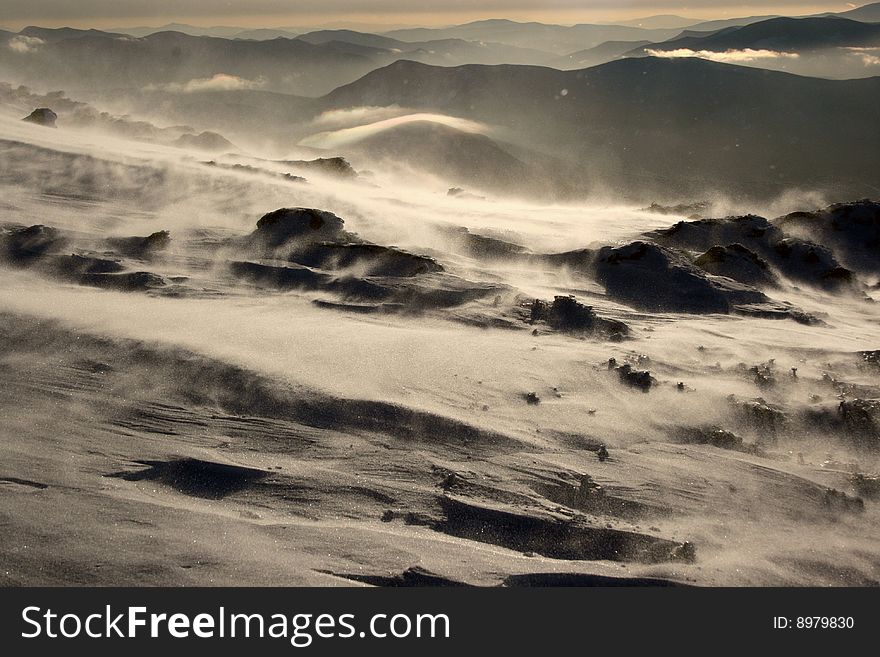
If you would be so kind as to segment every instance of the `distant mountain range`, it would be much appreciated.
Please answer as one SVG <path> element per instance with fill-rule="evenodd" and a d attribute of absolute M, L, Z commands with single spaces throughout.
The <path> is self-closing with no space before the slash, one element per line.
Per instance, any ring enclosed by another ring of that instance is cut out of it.
<path fill-rule="evenodd" d="M 634 57 L 647 55 L 676 57 L 694 56 L 811 76 L 846 79 L 880 74 L 880 23 L 867 23 L 834 16 L 800 18 L 774 18 L 742 26 L 726 28 L 712 32 L 697 32 L 687 29 L 680 37 L 659 43 L 635 45 L 633 49 L 617 55 L 621 57 Z"/>
<path fill-rule="evenodd" d="M 880 23 L 868 23 L 837 17 L 813 17 L 800 19 L 790 18 L 775 18 L 743 26 L 727 28 L 700 36 L 686 36 L 654 44 L 649 48 L 668 51 L 683 48 L 721 52 L 728 50 L 761 49 L 776 51 L 805 51 L 836 47 L 851 47 L 880 46 Z"/>
<path fill-rule="evenodd" d="M 575 51 L 594 47 L 606 41 L 642 40 L 661 41 L 676 36 L 681 29 L 647 29 L 622 25 L 598 25 L 584 24 L 569 26 L 553 25 L 533 22 L 523 23 L 500 19 L 492 19 L 446 28 L 418 28 L 390 31 L 386 35 L 402 41 L 421 41 L 451 38 L 499 43 L 564 55 Z"/>
<path fill-rule="evenodd" d="M 174 31 L 196 36 L 263 40 L 281 37 L 291 38 L 311 32 L 328 30 L 303 27 L 250 28 L 230 26 L 203 27 L 180 23 L 171 23 L 160 26 L 120 27 L 108 31 L 138 37 L 143 37 L 157 32 Z M 779 17 L 775 15 L 748 16 L 708 21 L 665 14 L 626 20 L 599 23 L 594 27 L 626 27 L 630 28 L 680 31 L 686 29 L 697 31 L 710 31 L 748 24 Z M 818 16 L 837 16 L 867 22 L 880 22 L 880 1 L 840 12 L 826 12 Z M 480 30 L 484 27 L 497 32 L 498 24 L 511 21 L 480 21 L 480 22 L 438 29 L 464 31 L 481 40 Z M 385 33 L 403 40 L 408 40 L 401 36 L 421 28 L 399 28 Z M 348 29 L 363 32 L 375 32 L 375 28 L 365 25 L 358 26 L 350 25 Z M 430 36 L 419 31 L 413 40 L 420 41 L 446 37 Z M 585 49 L 593 46 L 580 44 L 568 52 Z M 514 23 L 516 25 L 539 25 L 535 23 Z M 547 25 L 552 28 L 566 26 Z M 432 31 L 439 28 L 426 28 Z M 660 40 L 655 36 L 653 40 Z"/>
<path fill-rule="evenodd" d="M 503 44 L 479 43 L 456 39 L 409 43 L 381 36 L 343 30 L 308 33 L 297 38 L 277 38 L 263 41 L 188 35 L 180 32 L 161 32 L 138 38 L 93 30 L 55 29 L 27 27 L 18 34 L 0 32 L 0 79 L 19 81 L 39 80 L 41 84 L 76 91 L 104 91 L 114 89 L 167 86 L 187 91 L 200 86 L 256 88 L 310 96 L 320 95 L 401 58 L 437 65 L 516 63 L 543 64 L 554 58 L 552 54 Z"/>

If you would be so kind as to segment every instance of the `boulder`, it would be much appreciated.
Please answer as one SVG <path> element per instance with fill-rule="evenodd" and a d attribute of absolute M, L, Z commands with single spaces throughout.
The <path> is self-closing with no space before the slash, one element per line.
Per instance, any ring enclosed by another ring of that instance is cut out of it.
<path fill-rule="evenodd" d="M 267 248 L 278 248 L 291 243 L 306 243 L 311 242 L 348 240 L 350 236 L 344 230 L 344 221 L 331 212 L 307 208 L 282 208 L 264 215 L 257 223 L 257 229 L 250 236 L 252 242 Z"/>
<path fill-rule="evenodd" d="M 745 284 L 755 286 L 772 286 L 776 284 L 776 280 L 767 262 L 751 250 L 740 244 L 737 243 L 725 246 L 714 246 L 696 258 L 694 264 L 710 274 L 727 277 Z"/>
<path fill-rule="evenodd" d="M 23 121 L 46 127 L 56 128 L 56 121 L 58 117 L 56 113 L 52 110 L 44 107 L 36 109 L 21 120 Z"/>

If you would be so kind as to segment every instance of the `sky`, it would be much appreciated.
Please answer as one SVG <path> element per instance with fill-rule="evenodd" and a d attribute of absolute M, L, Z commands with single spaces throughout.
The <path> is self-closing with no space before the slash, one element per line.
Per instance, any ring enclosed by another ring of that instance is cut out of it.
<path fill-rule="evenodd" d="M 374 26 L 449 25 L 487 18 L 504 18 L 568 24 L 580 22 L 605 22 L 630 19 L 658 14 L 674 14 L 692 18 L 704 19 L 772 14 L 801 15 L 830 11 L 843 11 L 868 2 L 830 2 L 795 0 L 748 1 L 744 4 L 723 0 L 692 0 L 683 4 L 672 0 L 74 0 L 0 0 L 0 22 L 8 28 L 19 29 L 26 25 L 90 27 L 102 28 L 164 25 L 171 22 L 182 22 L 202 26 L 229 25 L 249 27 L 316 26 Z"/>

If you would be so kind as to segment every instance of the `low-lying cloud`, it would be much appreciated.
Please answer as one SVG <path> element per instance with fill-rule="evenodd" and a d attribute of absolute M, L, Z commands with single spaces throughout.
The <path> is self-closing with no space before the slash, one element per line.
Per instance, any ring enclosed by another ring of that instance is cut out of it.
<path fill-rule="evenodd" d="M 265 79 L 250 80 L 229 74 L 219 73 L 210 78 L 194 79 L 182 84 L 174 83 L 152 88 L 167 91 L 186 93 L 217 91 L 250 90 L 262 88 L 266 83 Z"/>
<path fill-rule="evenodd" d="M 22 35 L 18 35 L 11 39 L 8 44 L 8 47 L 15 52 L 20 53 L 29 53 L 39 49 L 40 46 L 44 45 L 45 41 L 37 37 L 33 37 Z"/>
<path fill-rule="evenodd" d="M 859 58 L 865 66 L 880 66 L 880 47 L 849 47 L 845 49 Z"/>
<path fill-rule="evenodd" d="M 721 52 L 705 50 L 694 50 L 686 48 L 680 48 L 672 50 L 646 49 L 647 54 L 655 57 L 668 58 L 700 58 L 723 63 L 746 63 L 769 59 L 796 59 L 800 57 L 798 53 L 778 51 L 763 49 L 749 49 L 735 50 L 731 49 Z"/>

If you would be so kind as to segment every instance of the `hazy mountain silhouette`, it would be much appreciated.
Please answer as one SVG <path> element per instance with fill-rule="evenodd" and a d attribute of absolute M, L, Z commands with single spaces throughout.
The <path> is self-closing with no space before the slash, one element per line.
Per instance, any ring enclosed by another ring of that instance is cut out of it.
<path fill-rule="evenodd" d="M 652 45 L 651 42 L 643 41 L 634 42 L 630 41 L 607 41 L 593 48 L 578 51 L 565 56 L 556 58 L 547 62 L 548 66 L 565 70 L 586 68 L 602 64 L 641 48 Z"/>
<path fill-rule="evenodd" d="M 876 100 L 880 95 L 880 78 L 841 81 L 817 79 L 693 59 L 671 60 L 645 58 L 620 60 L 577 72 L 525 66 L 469 66 L 443 68 L 402 61 L 371 73 L 356 82 L 337 89 L 319 101 L 323 107 L 396 105 L 451 114 L 498 126 L 505 140 L 571 159 L 574 174 L 596 186 L 654 193 L 692 193 L 721 189 L 761 196 L 796 187 L 860 196 L 876 194 L 880 183 L 872 161 L 880 146 L 880 132 L 876 128 Z"/>
<path fill-rule="evenodd" d="M 318 95 L 361 76 L 378 65 L 386 64 L 394 58 L 376 59 L 334 48 L 332 44 L 316 45 L 297 39 L 277 39 L 266 41 L 231 40 L 213 37 L 192 36 L 177 32 L 160 32 L 141 38 L 122 37 L 96 32 L 45 42 L 23 53 L 7 48 L 0 51 L 0 76 L 10 80 L 39 80 L 45 85 L 72 89 L 113 89 L 172 84 L 185 85 L 194 80 L 207 80 L 216 75 L 234 76 L 242 80 L 225 80 L 225 85 L 241 84 L 309 95 Z"/>
<path fill-rule="evenodd" d="M 679 29 L 691 26 L 703 21 L 699 19 L 691 19 L 676 15 L 670 14 L 661 14 L 623 21 L 613 21 L 606 23 L 617 25 L 650 29 Z"/>
<path fill-rule="evenodd" d="M 648 40 L 661 41 L 675 36 L 680 33 L 681 29 L 646 29 L 621 25 L 601 25 L 583 24 L 568 26 L 545 24 L 535 22 L 523 23 L 500 19 L 491 19 L 445 28 L 420 28 L 386 31 L 386 36 L 405 41 L 423 41 L 452 38 L 499 43 L 545 51 L 563 55 L 580 50 L 594 47 L 604 42 L 613 40 L 628 41 Z"/>
<path fill-rule="evenodd" d="M 398 57 L 435 65 L 457 65 L 471 63 L 495 64 L 499 63 L 524 64 L 545 64 L 556 58 L 552 53 L 528 48 L 522 48 L 501 43 L 476 42 L 455 38 L 418 42 L 403 41 L 386 36 L 348 30 L 322 30 L 301 35 L 298 39 L 314 44 L 332 44 L 339 48 L 341 44 L 351 44 L 367 48 L 381 50 L 389 57 Z"/>
<path fill-rule="evenodd" d="M 458 39 L 419 43 L 407 43 L 380 36 L 345 30 L 315 32 L 293 39 L 250 40 L 188 35 L 181 32 L 159 32 L 138 38 L 92 30 L 54 29 L 30 27 L 18 35 L 40 41 L 25 41 L 17 48 L 0 48 L 0 78 L 20 82 L 36 80 L 49 87 L 61 87 L 74 91 L 102 91 L 174 84 L 187 93 L 201 88 L 226 89 L 236 86 L 316 96 L 357 79 L 369 71 L 403 58 L 439 65 L 458 65 L 466 63 L 543 63 L 553 58 L 552 54 L 501 44 L 473 43 Z M 7 34 L 2 40 L 9 42 L 17 35 Z M 220 80 L 210 81 L 216 75 L 225 76 Z"/>
<path fill-rule="evenodd" d="M 846 11 L 837 13 L 836 15 L 842 17 L 860 21 L 871 22 L 880 22 L 880 2 L 875 2 Z"/>
<path fill-rule="evenodd" d="M 58 28 L 47 28 L 36 26 L 29 26 L 22 29 L 19 34 L 23 36 L 34 37 L 41 39 L 46 42 L 53 43 L 63 41 L 69 39 L 74 39 L 86 37 L 96 37 L 117 38 L 123 36 L 122 34 L 102 31 L 94 29 L 85 30 L 66 27 Z"/>
<path fill-rule="evenodd" d="M 687 27 L 687 32 L 701 33 L 709 33 L 728 28 L 735 27 L 739 27 L 780 17 L 779 15 L 757 15 L 759 16 L 737 17 L 738 18 L 710 20 L 704 21 Z"/>
<path fill-rule="evenodd" d="M 732 27 L 704 36 L 686 36 L 650 46 L 659 50 L 671 50 L 682 48 L 722 52 L 726 50 L 759 49 L 791 51 L 804 51 L 835 47 L 868 46 L 880 45 L 880 23 L 874 24 L 830 16 L 803 18 L 775 18 L 740 27 Z"/>
<path fill-rule="evenodd" d="M 470 186 L 488 189 L 522 190 L 523 184 L 532 188 L 536 171 L 509 153 L 489 137 L 460 130 L 448 126 L 426 121 L 417 121 L 391 128 L 361 140 L 353 145 L 353 150 L 375 161 L 386 159 L 392 163 L 439 175 L 451 184 Z"/>

